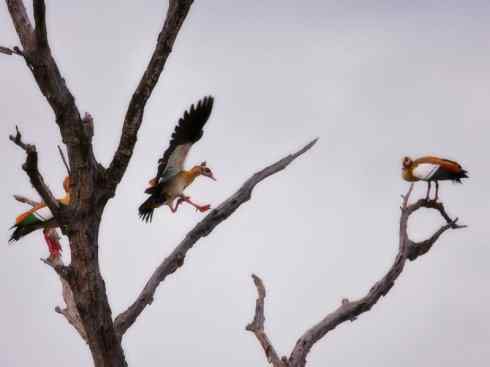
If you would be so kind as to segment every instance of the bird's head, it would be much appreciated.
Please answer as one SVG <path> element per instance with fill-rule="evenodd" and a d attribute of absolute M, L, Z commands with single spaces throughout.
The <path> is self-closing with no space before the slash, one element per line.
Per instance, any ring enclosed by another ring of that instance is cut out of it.
<path fill-rule="evenodd" d="M 406 156 L 406 157 L 403 158 L 402 163 L 403 168 L 406 169 L 410 168 L 412 166 L 413 162 L 411 158 Z"/>
<path fill-rule="evenodd" d="M 207 166 L 206 162 L 202 162 L 198 167 L 199 167 L 199 171 L 200 175 L 208 177 L 213 180 L 216 181 L 216 179 L 213 174 L 210 168 L 208 167 Z"/>

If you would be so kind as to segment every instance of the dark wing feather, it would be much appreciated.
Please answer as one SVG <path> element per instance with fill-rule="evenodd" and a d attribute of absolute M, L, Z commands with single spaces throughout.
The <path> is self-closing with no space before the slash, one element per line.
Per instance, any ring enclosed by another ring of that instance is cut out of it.
<path fill-rule="evenodd" d="M 213 97 L 209 96 L 199 101 L 196 106 L 192 105 L 189 110 L 185 112 L 182 118 L 180 118 L 171 138 L 170 145 L 164 153 L 163 157 L 159 160 L 159 164 L 156 179 L 166 175 L 166 171 L 178 171 L 182 170 L 182 166 L 185 159 L 191 146 L 201 138 L 203 134 L 203 128 L 211 113 L 214 101 Z"/>

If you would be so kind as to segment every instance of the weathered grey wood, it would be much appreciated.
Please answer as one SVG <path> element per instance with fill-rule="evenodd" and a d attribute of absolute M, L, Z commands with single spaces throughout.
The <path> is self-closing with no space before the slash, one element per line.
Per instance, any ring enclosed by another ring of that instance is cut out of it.
<path fill-rule="evenodd" d="M 311 148 L 317 142 L 317 138 L 295 153 L 287 156 L 271 165 L 256 173 L 245 182 L 238 191 L 213 210 L 189 232 L 177 247 L 172 252 L 157 268 L 153 273 L 134 303 L 125 311 L 120 314 L 115 320 L 115 326 L 118 334 L 121 338 L 127 330 L 136 320 L 146 306 L 151 304 L 157 288 L 162 281 L 169 275 L 173 273 L 182 266 L 187 253 L 195 244 L 199 239 L 208 235 L 214 230 L 214 228 L 226 219 L 232 214 L 244 203 L 250 200 L 253 189 L 259 183 L 268 177 L 286 168 L 291 162 Z"/>
<path fill-rule="evenodd" d="M 69 286 L 82 326 L 76 328 L 89 345 L 95 366 L 100 367 L 127 366 L 120 340 L 116 334 L 103 278 L 100 271 L 98 257 L 98 235 L 102 214 L 107 202 L 114 194 L 116 186 L 122 178 L 133 151 L 137 133 L 142 121 L 144 107 L 156 84 L 178 33 L 192 4 L 192 0 L 169 0 L 169 9 L 151 60 L 129 105 L 120 143 L 109 170 L 104 169 L 96 160 L 92 149 L 93 119 L 88 113 L 82 118 L 74 98 L 63 77 L 51 51 L 46 20 L 46 5 L 44 0 L 33 0 L 34 28 L 29 18 L 23 0 L 5 0 L 23 49 L 2 47 L 1 53 L 22 56 L 42 93 L 53 110 L 63 141 L 67 147 L 70 177 L 73 184 L 70 190 L 71 203 L 66 209 L 56 201 L 37 170 L 37 153 L 34 146 L 22 144 L 20 135 L 11 138 L 28 153 L 25 168 L 35 188 L 52 211 L 63 232 L 69 239 L 72 260 L 70 265 L 50 264 Z M 67 311 L 59 309 L 73 325 L 74 320 Z"/>
<path fill-rule="evenodd" d="M 355 301 L 343 299 L 340 306 L 334 311 L 328 314 L 325 318 L 309 329 L 299 338 L 289 357 L 279 359 L 277 354 L 263 330 L 263 296 L 260 307 L 256 307 L 256 314 L 255 318 L 257 326 L 252 329 L 264 350 L 268 361 L 276 367 L 305 367 L 306 359 L 313 346 L 329 332 L 345 321 L 355 321 L 359 315 L 370 310 L 380 299 L 388 293 L 403 270 L 407 259 L 413 260 L 427 252 L 435 243 L 439 239 L 440 235 L 449 229 L 457 229 L 466 227 L 457 224 L 457 219 L 451 219 L 447 213 L 442 203 L 422 199 L 412 204 L 408 203 L 413 187 L 412 183 L 408 192 L 403 198 L 399 228 L 399 239 L 398 252 L 392 265 L 383 277 L 373 285 L 365 296 Z M 448 223 L 439 229 L 427 240 L 417 243 L 410 240 L 407 231 L 409 217 L 421 208 L 427 208 L 437 210 Z M 255 283 L 259 291 L 259 303 L 261 291 L 265 293 L 262 281 L 257 282 L 254 277 Z"/>
<path fill-rule="evenodd" d="M 266 291 L 261 278 L 254 274 L 253 273 L 252 277 L 258 293 L 258 297 L 256 303 L 254 318 L 251 323 L 247 324 L 246 330 L 251 331 L 255 336 L 261 345 L 268 361 L 270 363 L 275 367 L 287 367 L 287 358 L 283 359 L 280 358 L 268 336 L 265 331 L 265 325 L 264 302 L 266 295 Z"/>

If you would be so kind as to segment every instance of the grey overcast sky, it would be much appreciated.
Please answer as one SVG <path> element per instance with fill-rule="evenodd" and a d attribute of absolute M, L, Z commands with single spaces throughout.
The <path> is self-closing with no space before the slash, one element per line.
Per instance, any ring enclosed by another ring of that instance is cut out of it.
<path fill-rule="evenodd" d="M 203 137 L 189 156 L 188 165 L 207 160 L 219 181 L 199 180 L 187 191 L 196 201 L 216 205 L 233 192 L 252 173 L 317 136 L 321 139 L 312 151 L 256 189 L 253 199 L 194 248 L 183 267 L 160 287 L 153 302 L 123 340 L 130 366 L 260 366 L 267 365 L 256 339 L 243 328 L 251 320 L 256 296 L 250 273 L 262 275 L 267 287 L 266 326 L 280 353 L 289 352 L 302 332 L 340 304 L 341 299 L 361 297 L 389 267 L 396 252 L 400 196 L 409 186 L 400 179 L 401 156 L 432 154 L 458 159 L 472 175 L 464 185 L 442 184 L 441 196 L 450 212 L 470 228 L 444 234 L 430 254 L 408 265 L 390 295 L 353 323 L 343 324 L 316 345 L 309 356 L 310 366 L 485 366 L 490 358 L 489 286 L 490 230 L 489 112 L 490 84 L 490 1 L 384 1 L 214 0 L 195 2 L 147 108 L 133 160 L 115 198 L 106 210 L 100 238 L 101 265 L 115 316 L 132 302 L 152 271 L 202 215 L 185 206 L 176 216 L 165 209 L 159 210 L 151 225 L 140 223 L 136 208 L 144 198 L 143 190 L 180 114 L 193 102 L 209 93 L 216 97 L 215 109 Z M 0 257 L 2 305 L 0 315 L 0 363 L 1 367 L 91 365 L 89 351 L 65 320 L 52 310 L 62 302 L 60 284 L 54 273 L 38 260 L 48 252 L 40 234 L 32 234 L 14 246 L 7 246 L 8 228 L 25 207 L 11 199 L 13 192 L 36 197 L 20 167 L 25 155 L 6 140 L 18 123 L 27 141 L 37 143 L 42 171 L 52 188 L 61 195 L 64 169 L 55 149 L 61 140 L 52 113 L 20 58 L 0 55 L 1 135 L 3 141 L 0 221 L 4 229 Z M 48 0 L 48 23 L 53 52 L 82 112 L 89 111 L 95 118 L 95 151 L 100 161 L 106 165 L 115 150 L 128 100 L 147 62 L 166 11 L 167 1 L 74 1 Z M 426 211 L 410 222 L 413 239 L 422 239 L 442 222 L 435 214 Z M 19 44 L 4 2 L 0 7 L 0 45 L 11 46 Z M 415 196 L 422 196 L 425 186 L 419 183 Z M 70 258 L 64 239 L 65 259 Z"/>

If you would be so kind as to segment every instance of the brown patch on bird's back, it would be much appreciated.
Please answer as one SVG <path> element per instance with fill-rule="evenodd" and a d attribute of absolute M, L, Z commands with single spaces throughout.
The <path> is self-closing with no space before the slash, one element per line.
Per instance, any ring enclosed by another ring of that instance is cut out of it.
<path fill-rule="evenodd" d="M 454 161 L 448 159 L 440 158 L 432 156 L 426 156 L 428 157 L 423 157 L 416 160 L 414 162 L 415 165 L 425 163 L 435 164 L 439 165 L 444 169 L 450 172 L 455 173 L 459 173 L 463 170 L 460 164 Z"/>

